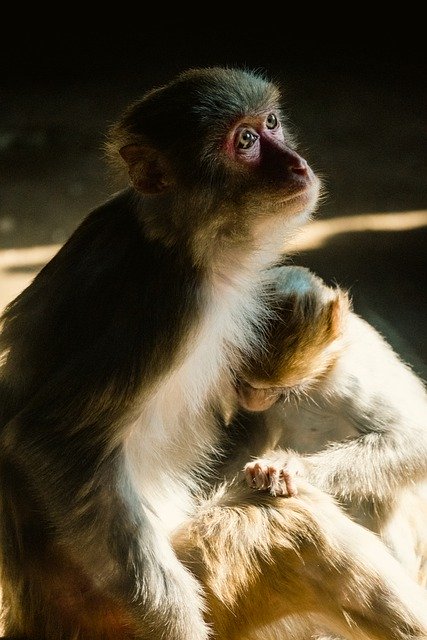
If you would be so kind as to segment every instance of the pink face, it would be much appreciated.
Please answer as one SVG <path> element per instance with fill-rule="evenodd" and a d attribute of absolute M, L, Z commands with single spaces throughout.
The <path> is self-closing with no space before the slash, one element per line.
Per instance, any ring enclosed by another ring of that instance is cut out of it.
<path fill-rule="evenodd" d="M 273 189 L 278 189 L 285 193 L 287 199 L 295 199 L 308 200 L 313 198 L 313 194 L 318 191 L 319 181 L 304 158 L 288 146 L 278 113 L 272 111 L 267 113 L 254 116 L 246 116 L 232 127 L 227 137 L 224 148 L 229 159 L 240 167 L 244 171 L 252 172 L 259 177 L 264 176 Z"/>

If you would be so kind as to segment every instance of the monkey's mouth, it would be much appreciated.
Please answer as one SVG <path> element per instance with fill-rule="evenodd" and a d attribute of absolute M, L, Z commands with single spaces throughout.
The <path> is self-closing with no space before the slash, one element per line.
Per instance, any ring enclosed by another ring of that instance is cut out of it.
<path fill-rule="evenodd" d="M 299 179 L 294 179 L 293 184 L 286 189 L 285 197 L 280 199 L 282 204 L 285 206 L 300 204 L 302 205 L 313 204 L 317 201 L 320 191 L 320 181 L 314 173 L 310 172 L 303 180 Z"/>
<path fill-rule="evenodd" d="M 300 189 L 294 191 L 288 194 L 285 198 L 280 201 L 284 204 L 285 204 L 293 200 L 296 200 L 302 198 L 307 198 L 311 196 L 312 194 L 312 190 L 308 185 L 307 187 Z"/>
<path fill-rule="evenodd" d="M 286 207 L 286 206 L 299 204 L 303 205 L 312 204 L 316 202 L 319 195 L 319 184 L 313 181 L 304 185 L 300 185 L 291 190 L 288 190 L 284 198 L 280 198 L 280 204 Z"/>

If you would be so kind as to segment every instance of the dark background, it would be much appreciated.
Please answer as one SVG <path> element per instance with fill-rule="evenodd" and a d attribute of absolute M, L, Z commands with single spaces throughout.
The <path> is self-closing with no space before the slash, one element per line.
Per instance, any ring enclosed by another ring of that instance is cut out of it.
<path fill-rule="evenodd" d="M 425 377 L 427 357 L 426 322 L 427 318 L 426 263 L 427 217 L 427 110 L 425 37 L 415 31 L 423 25 L 414 16 L 412 24 L 398 18 L 392 28 L 385 23 L 368 34 L 364 22 L 369 16 L 360 16 L 352 31 L 319 28 L 315 38 L 303 29 L 304 6 L 298 20 L 289 20 L 274 7 L 265 6 L 224 29 L 223 22 L 208 14 L 202 32 L 184 30 L 179 23 L 167 29 L 162 26 L 143 30 L 130 11 L 129 23 L 103 32 L 100 28 L 82 30 L 64 29 L 65 22 L 51 30 L 27 22 L 25 31 L 12 25 L 0 53 L 0 255 L 8 255 L 7 265 L 0 273 L 0 287 L 21 272 L 28 281 L 43 264 L 44 259 L 10 264 L 10 250 L 18 249 L 20 254 L 35 247 L 62 243 L 87 213 L 113 191 L 101 148 L 107 128 L 124 106 L 152 86 L 168 81 L 174 74 L 190 66 L 225 64 L 259 69 L 284 86 L 286 110 L 298 134 L 300 150 L 324 178 L 328 195 L 315 217 L 325 221 L 370 214 L 386 216 L 393 212 L 404 222 L 406 212 L 424 211 L 424 226 L 404 230 L 364 230 L 332 233 L 321 247 L 297 252 L 293 261 L 309 266 L 326 279 L 350 288 L 356 311 L 374 323 L 414 367 Z M 155 8 L 160 14 L 168 10 L 161 5 Z"/>

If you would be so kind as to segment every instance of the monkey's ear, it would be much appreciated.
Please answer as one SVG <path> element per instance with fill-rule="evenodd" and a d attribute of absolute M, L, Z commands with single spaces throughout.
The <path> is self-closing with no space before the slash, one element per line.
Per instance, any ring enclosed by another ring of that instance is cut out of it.
<path fill-rule="evenodd" d="M 351 303 L 348 293 L 339 289 L 337 292 L 337 297 L 332 301 L 330 303 L 327 310 L 328 320 L 329 320 L 328 329 L 329 337 L 333 339 L 337 339 L 342 331 L 343 324 L 351 308 Z"/>
<path fill-rule="evenodd" d="M 129 175 L 133 186 L 139 191 L 145 194 L 157 194 L 162 192 L 169 188 L 172 184 L 165 160 L 161 153 L 154 149 L 144 145 L 130 144 L 121 148 L 119 152 L 128 167 Z"/>

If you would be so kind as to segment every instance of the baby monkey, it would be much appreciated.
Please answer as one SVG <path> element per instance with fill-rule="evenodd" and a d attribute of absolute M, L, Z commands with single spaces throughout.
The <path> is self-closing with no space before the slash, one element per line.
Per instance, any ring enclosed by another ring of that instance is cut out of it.
<path fill-rule="evenodd" d="M 248 453 L 261 457 L 245 465 L 247 481 L 261 489 L 269 488 L 273 494 L 297 494 L 297 475 L 304 475 L 311 483 L 335 496 L 357 521 L 378 533 L 395 555 L 421 584 L 426 585 L 427 529 L 427 394 L 423 383 L 375 329 L 353 311 L 349 296 L 342 289 L 330 287 L 304 267 L 276 267 L 275 313 L 268 325 L 266 338 L 269 350 L 252 357 L 246 365 L 238 392 L 241 406 L 253 412 L 243 417 L 246 445 L 241 461 Z M 284 449 L 303 455 L 284 454 Z M 248 428 L 252 435 L 248 442 Z"/>

